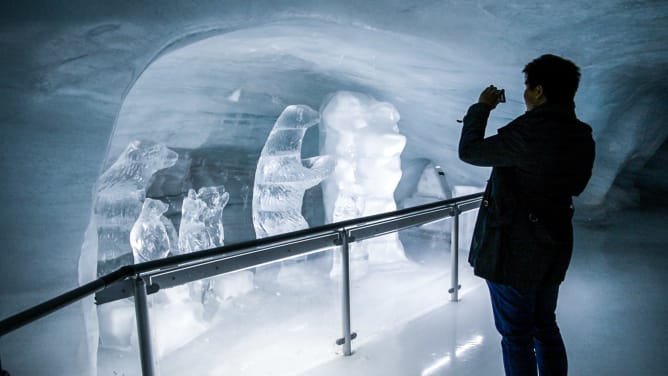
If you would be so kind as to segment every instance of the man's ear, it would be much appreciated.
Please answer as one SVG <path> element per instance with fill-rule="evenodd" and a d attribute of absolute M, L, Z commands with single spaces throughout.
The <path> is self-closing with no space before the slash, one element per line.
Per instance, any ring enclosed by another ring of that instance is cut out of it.
<path fill-rule="evenodd" d="M 542 85 L 539 84 L 535 86 L 534 89 L 536 95 L 536 99 L 544 99 L 544 93 Z"/>

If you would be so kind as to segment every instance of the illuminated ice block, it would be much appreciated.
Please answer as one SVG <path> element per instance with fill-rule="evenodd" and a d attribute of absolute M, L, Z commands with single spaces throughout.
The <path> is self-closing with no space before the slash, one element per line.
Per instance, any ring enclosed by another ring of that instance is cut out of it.
<path fill-rule="evenodd" d="M 183 200 L 181 222 L 179 232 L 179 253 L 187 253 L 217 247 L 224 245 L 223 209 L 229 200 L 229 193 L 224 190 L 224 187 L 219 187 L 202 187 L 196 192 L 192 189 L 189 190 L 188 194 Z"/>
<path fill-rule="evenodd" d="M 133 262 L 132 249 L 130 245 L 130 232 L 142 209 L 143 202 L 152 177 L 157 171 L 173 166 L 178 158 L 178 154 L 161 144 L 149 141 L 132 141 L 115 162 L 99 179 L 97 185 L 97 193 L 94 205 L 94 220 L 96 224 L 97 238 L 97 249 L 82 249 L 82 253 L 87 252 L 97 253 L 97 275 L 103 275 L 113 271 L 120 267 Z"/>
<path fill-rule="evenodd" d="M 174 232 L 173 225 L 162 215 L 168 210 L 168 205 L 158 200 L 146 198 L 143 204 L 141 212 L 130 233 L 130 242 L 132 249 L 135 263 L 139 263 L 164 258 L 169 254 L 173 246 L 174 238 L 170 239 L 169 232 Z"/>
<path fill-rule="evenodd" d="M 315 186 L 332 173 L 334 166 L 334 160 L 328 156 L 318 156 L 302 160 L 301 156 L 302 142 L 307 129 L 319 123 L 320 117 L 318 112 L 305 105 L 290 105 L 284 109 L 276 121 L 263 148 L 257 165 L 253 193 L 252 214 L 257 239 L 308 228 L 308 224 L 302 213 L 303 198 L 306 190 Z M 300 271 L 294 260 L 283 261 L 276 277 L 279 282 L 294 285 L 301 285 L 307 282 L 302 279 L 306 275 Z M 270 266 L 257 268 L 257 270 L 273 270 Z M 297 259 L 304 260 L 304 256 Z"/>
<path fill-rule="evenodd" d="M 285 108 L 277 120 L 265 144 L 257 165 L 253 193 L 253 221 L 256 237 L 260 238 L 307 228 L 308 224 L 302 215 L 303 196 L 306 190 L 318 184 L 332 172 L 334 167 L 333 159 L 328 156 L 319 156 L 302 161 L 301 154 L 302 140 L 307 129 L 319 123 L 320 117 L 318 112 L 305 105 L 292 105 Z"/>
<path fill-rule="evenodd" d="M 223 211 L 229 200 L 229 193 L 225 191 L 224 186 L 213 186 L 211 187 L 202 187 L 197 191 L 190 189 L 187 196 L 183 199 L 181 222 L 179 232 L 179 252 L 183 254 L 224 246 Z M 221 301 L 246 293 L 253 288 L 253 280 L 251 271 L 239 271 L 227 275 L 217 276 L 204 280 L 196 281 L 191 284 L 191 297 L 205 306 L 205 310 L 210 314 L 214 314 Z"/>
<path fill-rule="evenodd" d="M 131 141 L 114 163 L 101 175 L 97 182 L 93 207 L 93 213 L 85 234 L 79 262 L 79 283 L 90 282 L 99 276 L 112 272 L 120 267 L 134 262 L 133 250 L 130 241 L 130 233 L 141 212 L 146 193 L 156 172 L 174 165 L 179 155 L 162 144 L 151 141 Z M 128 300 L 120 301 L 97 307 L 97 311 L 86 309 L 84 313 L 87 332 L 96 333 L 99 327 L 100 344 L 105 347 L 126 348 L 130 345 L 134 326 L 134 318 L 127 313 L 133 310 L 133 303 Z M 169 237 L 176 239 L 175 230 L 167 231 Z"/>
<path fill-rule="evenodd" d="M 323 192 L 327 221 L 334 222 L 397 210 L 394 198 L 394 191 L 401 177 L 401 166 L 400 155 L 406 143 L 406 138 L 399 133 L 398 123 L 400 116 L 393 104 L 380 102 L 365 94 L 353 92 L 336 92 L 323 106 L 321 112 L 323 120 L 321 126 L 321 150 L 325 153 L 333 155 L 336 159 L 336 166 L 333 175 L 323 183 L 324 188 Z M 388 264 L 406 260 L 398 234 L 394 233 L 356 243 L 351 248 L 352 273 L 356 276 L 365 275 L 368 264 Z M 339 273 L 341 260 L 339 252 L 335 252 L 332 275 Z"/>

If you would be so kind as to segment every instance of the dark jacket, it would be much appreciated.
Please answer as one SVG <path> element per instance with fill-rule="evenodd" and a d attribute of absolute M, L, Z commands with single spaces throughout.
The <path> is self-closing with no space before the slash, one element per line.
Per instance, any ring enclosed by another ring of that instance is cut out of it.
<path fill-rule="evenodd" d="M 571 257 L 573 240 L 571 219 L 573 214 L 572 197 L 581 194 L 591 176 L 595 151 L 591 127 L 575 118 L 574 105 L 561 105 L 545 103 L 517 118 L 499 130 L 497 135 L 484 138 L 486 125 L 490 110 L 486 104 L 476 104 L 470 107 L 465 117 L 459 148 L 460 159 L 473 165 L 493 167 L 479 212 L 473 236 L 469 259 L 476 275 L 494 282 L 524 288 L 558 284 L 563 281 Z"/>

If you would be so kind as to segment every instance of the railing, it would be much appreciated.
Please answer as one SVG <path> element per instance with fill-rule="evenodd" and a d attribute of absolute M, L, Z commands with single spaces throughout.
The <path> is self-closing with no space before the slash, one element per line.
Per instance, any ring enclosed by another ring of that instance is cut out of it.
<path fill-rule="evenodd" d="M 38 305 L 0 321 L 0 337 L 64 307 L 93 294 L 98 305 L 134 296 L 141 362 L 143 375 L 153 375 L 155 367 L 150 334 L 150 323 L 148 311 L 148 296 L 163 289 L 214 276 L 250 268 L 292 257 L 312 253 L 337 246 L 341 248 L 342 258 L 342 338 L 336 342 L 343 346 L 345 356 L 352 355 L 351 342 L 355 337 L 350 328 L 350 289 L 349 244 L 453 216 L 451 243 L 451 286 L 449 291 L 452 301 L 458 301 L 459 213 L 478 208 L 483 193 L 479 193 L 423 205 L 274 236 L 127 266 Z"/>

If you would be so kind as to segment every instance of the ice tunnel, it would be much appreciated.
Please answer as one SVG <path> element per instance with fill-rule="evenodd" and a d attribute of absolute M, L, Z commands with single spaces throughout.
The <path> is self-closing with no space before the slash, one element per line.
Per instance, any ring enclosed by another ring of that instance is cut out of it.
<path fill-rule="evenodd" d="M 572 273 L 564 286 L 565 303 L 560 305 L 574 373 L 653 374 L 648 364 L 666 368 L 647 348 L 666 348 L 656 329 L 665 306 L 656 287 L 665 284 L 665 258 L 666 146 L 667 4 L 659 1 L 562 2 L 430 1 L 208 1 L 120 4 L 98 1 L 0 3 L 0 188 L 1 192 L 0 320 L 74 288 L 137 257 L 178 253 L 211 245 L 232 244 L 256 238 L 253 213 L 255 175 L 262 151 L 281 113 L 293 105 L 312 109 L 322 117 L 299 136 L 292 155 L 308 169 L 311 158 L 336 155 L 337 148 L 323 139 L 327 123 L 325 106 L 341 92 L 382 104 L 397 128 L 360 149 L 381 165 L 400 167 L 383 191 L 393 197 L 391 204 L 367 195 L 370 206 L 404 208 L 478 191 L 484 186 L 490 170 L 468 166 L 456 158 L 461 118 L 486 84 L 504 87 L 509 101 L 492 113 L 488 134 L 524 112 L 522 66 L 546 51 L 571 58 L 583 69 L 576 104 L 578 117 L 593 126 L 598 153 L 592 182 L 576 202 L 576 251 Z M 390 242 L 402 260 L 392 265 L 375 264 L 352 280 L 355 355 L 340 362 L 338 294 L 335 253 L 323 251 L 293 262 L 280 283 L 271 269 L 208 279 L 156 293 L 151 305 L 161 374 L 383 375 L 496 374 L 502 371 L 487 301 L 462 260 L 464 305 L 445 305 L 450 222 L 443 221 L 401 232 Z M 115 313 L 100 315 L 90 297 L 0 338 L 0 367 L 13 374 L 140 374 L 132 305 L 102 308 Z M 289 191 L 301 200 L 300 216 L 311 227 L 330 222 L 337 178 L 363 175 L 323 168 L 312 188 Z M 134 170 L 135 185 L 115 185 L 116 161 L 141 149 L 158 159 L 143 171 Z M 101 246 L 113 251 L 121 238 L 124 256 L 106 264 L 82 249 Z M 151 248 L 138 241 L 142 232 L 157 235 L 163 247 Z M 106 204 L 118 212 L 103 223 L 94 218 Z M 461 230 L 470 232 L 473 215 L 461 217 Z M 115 192 L 131 188 L 121 210 Z M 435 166 L 446 172 L 447 183 L 440 181 Z M 605 326 L 635 317 L 631 325 Z M 381 139 L 395 140 L 386 151 Z M 634 293 L 615 300 L 621 290 Z M 219 231 L 206 231 L 207 220 Z"/>
<path fill-rule="evenodd" d="M 105 165 L 110 166 L 100 178 L 94 196 L 94 209 L 79 265 L 81 283 L 107 273 L 131 261 L 127 245 L 128 232 L 137 260 L 135 231 L 144 219 L 147 203 L 158 203 L 166 229 L 178 227 L 178 241 L 167 231 L 157 235 L 165 256 L 181 253 L 186 198 L 193 190 L 223 187 L 229 199 L 222 214 L 226 241 L 232 243 L 392 210 L 430 201 L 445 194 L 437 181 L 423 180 L 421 196 L 395 199 L 394 192 L 403 175 L 407 177 L 403 185 L 417 187 L 419 179 L 439 162 L 446 165 L 452 184 L 475 180 L 454 154 L 458 131 L 456 123 L 442 124 L 443 113 L 455 118 L 455 102 L 448 107 L 426 101 L 429 96 L 442 92 L 443 87 L 467 78 L 447 67 L 461 64 L 445 51 L 434 55 L 430 43 L 405 35 L 361 27 L 349 28 L 333 22 L 301 20 L 272 23 L 220 33 L 162 53 L 143 71 L 125 97 L 110 140 Z M 168 290 L 154 311 L 182 310 L 181 329 L 172 328 L 169 335 L 160 334 L 171 321 L 164 313 L 154 312 L 158 328 L 155 340 L 159 357 L 169 356 L 216 325 L 216 321 L 204 320 L 192 292 L 201 288 L 190 286 L 190 295 Z M 99 350 L 89 356 L 99 358 L 98 369 L 108 369 L 109 352 L 131 350 L 134 346 L 130 302 L 116 302 L 86 313 L 90 332 L 99 325 Z M 398 234 L 389 234 L 380 239 L 366 241 L 353 250 L 353 273 L 358 280 L 378 263 L 387 268 L 411 267 Z M 280 157 L 293 147 L 299 157 L 312 164 L 314 158 L 329 158 L 324 174 L 311 184 L 308 177 L 284 163 L 273 168 L 266 150 Z M 259 272 L 223 281 L 208 286 L 226 291 L 216 294 L 219 303 L 254 289 L 267 276 Z M 136 170 L 129 153 L 140 153 L 139 165 L 154 166 L 139 179 L 145 184 L 132 187 L 131 203 L 122 189 L 126 182 L 108 183 L 120 168 L 127 168 L 131 176 Z M 292 217 L 278 212 L 259 212 L 255 206 L 265 202 L 280 202 L 302 212 L 302 195 L 306 224 L 291 226 Z M 283 264 L 277 280 L 268 283 L 304 284 L 304 276 L 294 264 Z M 331 263 L 330 279 L 339 279 L 341 259 L 336 252 L 310 262 L 309 269 Z M 294 199 L 286 196 L 285 188 L 263 182 L 270 176 L 305 187 Z M 422 143 L 433 142 L 433 130 L 440 129 L 444 151 L 429 153 Z M 303 128 L 298 136 L 274 132 L 292 127 Z M 274 225 L 254 222 L 262 216 L 276 216 Z M 305 126 L 289 125 L 304 116 L 312 118 Z M 413 68 L 421 63 L 433 68 L 428 78 L 421 69 Z M 208 299 L 202 295 L 205 311 L 217 310 Z M 330 289 L 312 277 L 308 282 L 320 289 Z M 318 183 L 327 177 L 329 190 L 323 193 Z M 214 242 L 201 249 L 223 245 Z M 407 138 L 415 144 L 405 149 Z M 404 175 L 401 168 L 416 170 Z M 447 225 L 435 233 L 450 231 Z M 470 194 L 482 187 L 469 187 Z M 377 49 L 377 44 L 394 48 Z M 409 47 L 416 53 L 403 53 Z M 412 123 L 422 127 L 405 126 Z"/>

